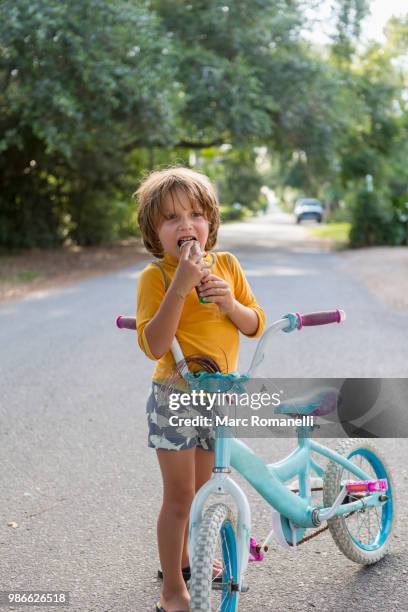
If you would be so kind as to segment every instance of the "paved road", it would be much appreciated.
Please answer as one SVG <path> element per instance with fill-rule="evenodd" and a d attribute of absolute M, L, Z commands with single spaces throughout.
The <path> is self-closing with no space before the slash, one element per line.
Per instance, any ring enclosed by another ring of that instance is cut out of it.
<path fill-rule="evenodd" d="M 0 307 L 1 408 L 0 413 L 0 588 L 71 590 L 71 610 L 82 612 L 142 612 L 152 609 L 160 589 L 155 577 L 158 564 L 155 542 L 155 521 L 161 498 L 160 478 L 153 451 L 147 449 L 144 410 L 152 364 L 137 350 L 134 335 L 113 328 L 115 314 L 134 311 L 135 285 L 141 266 Z M 288 217 L 274 214 L 249 224 L 236 224 L 223 228 L 220 247 L 235 250 L 270 321 L 291 310 L 305 311 L 340 306 L 348 312 L 348 324 L 277 337 L 268 362 L 270 376 L 340 377 L 377 376 L 406 376 L 408 314 L 395 312 L 384 306 L 350 276 L 338 255 L 320 251 Z M 408 610 L 406 501 L 408 445 L 406 440 L 381 440 L 380 444 L 390 455 L 400 493 L 400 528 L 393 540 L 393 554 L 373 568 L 361 568 L 344 558 L 326 533 L 301 548 L 295 555 L 273 547 L 264 563 L 249 567 L 250 592 L 242 598 L 243 610 L 250 612 L 269 610 Z M 270 528 L 270 511 L 266 504 L 240 480 L 250 497 L 255 535 L 261 539 Z M 293 444 L 285 440 L 251 440 L 251 445 L 269 462 L 287 454 Z M 241 356 L 242 369 L 248 366 L 255 342 L 244 338 Z M 6 526 L 14 520 L 18 528 Z"/>

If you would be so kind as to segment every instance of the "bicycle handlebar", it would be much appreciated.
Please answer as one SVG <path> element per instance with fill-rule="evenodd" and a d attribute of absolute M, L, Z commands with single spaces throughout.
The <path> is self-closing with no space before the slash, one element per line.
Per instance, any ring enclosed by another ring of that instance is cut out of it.
<path fill-rule="evenodd" d="M 308 326 L 312 326 L 323 325 L 333 323 L 340 323 L 344 321 L 346 317 L 345 312 L 340 309 L 335 309 L 337 310 L 316 312 L 303 315 L 299 313 L 295 313 L 298 319 L 298 323 L 297 328 L 299 330 L 303 327 Z"/>
<path fill-rule="evenodd" d="M 295 326 L 299 330 L 303 328 L 301 327 L 323 325 L 333 323 L 340 323 L 344 321 L 346 317 L 345 312 L 339 308 L 335 310 L 315 312 L 306 314 L 295 313 L 295 314 L 286 315 L 289 319 L 289 321 L 293 320 L 294 324 L 292 330 Z M 116 326 L 120 329 L 136 330 L 136 320 L 134 317 L 119 315 L 116 319 Z"/>
<path fill-rule="evenodd" d="M 303 315 L 299 313 L 291 313 L 271 325 L 264 333 L 259 341 L 248 372 L 248 377 L 254 377 L 255 372 L 264 359 L 267 347 L 271 337 L 275 333 L 280 331 L 291 332 L 296 329 L 300 330 L 304 326 L 313 326 L 334 323 L 339 323 L 345 320 L 345 314 L 343 310 L 337 309 L 330 311 L 315 312 Z M 116 326 L 120 329 L 136 330 L 136 321 L 135 317 L 125 316 L 119 315 L 116 319 Z M 176 363 L 181 362 L 184 358 L 183 353 L 176 337 L 174 337 L 171 346 L 171 350 Z"/>
<path fill-rule="evenodd" d="M 116 319 L 116 325 L 119 329 L 123 329 L 124 328 L 132 330 L 136 330 L 136 320 L 134 317 L 119 315 Z"/>

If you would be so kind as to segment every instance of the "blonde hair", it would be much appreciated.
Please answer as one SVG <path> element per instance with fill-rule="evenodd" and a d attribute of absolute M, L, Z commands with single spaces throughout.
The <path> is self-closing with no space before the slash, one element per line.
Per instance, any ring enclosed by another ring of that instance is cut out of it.
<path fill-rule="evenodd" d="M 147 250 L 160 259 L 164 254 L 162 246 L 158 237 L 157 229 L 162 218 L 162 201 L 168 193 L 173 197 L 177 190 L 183 191 L 188 197 L 193 207 L 200 206 L 209 222 L 209 233 L 205 249 L 210 251 L 215 245 L 220 221 L 219 204 L 215 189 L 208 177 L 201 173 L 185 167 L 175 167 L 151 172 L 133 195 L 138 201 L 138 222 L 141 230 L 143 242 Z"/>

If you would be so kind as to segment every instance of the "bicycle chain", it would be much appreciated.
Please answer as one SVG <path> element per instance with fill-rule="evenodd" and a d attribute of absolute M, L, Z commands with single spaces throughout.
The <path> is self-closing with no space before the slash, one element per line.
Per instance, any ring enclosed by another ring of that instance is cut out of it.
<path fill-rule="evenodd" d="M 312 539 L 317 536 L 321 533 L 325 531 L 329 528 L 329 525 L 326 525 L 326 526 L 315 531 L 311 534 L 303 538 L 296 544 L 297 546 L 302 544 Z"/>
<path fill-rule="evenodd" d="M 303 538 L 298 542 L 297 542 L 296 546 L 298 546 L 310 540 L 319 535 L 328 529 L 329 529 L 329 525 L 326 525 L 326 526 L 316 530 L 313 533 L 308 535 Z M 318 487 L 310 489 L 312 492 L 321 491 L 324 489 L 319 487 Z M 344 518 L 346 518 L 355 513 L 356 512 L 351 512 L 347 514 L 346 514 Z M 298 493 L 300 489 L 292 489 L 293 492 Z"/>
<path fill-rule="evenodd" d="M 313 533 L 301 539 L 296 545 L 297 546 L 306 542 L 312 539 L 329 528 L 328 524 L 327 526 L 324 527 L 314 531 Z M 312 487 L 310 492 L 323 491 L 323 487 Z M 294 488 L 296 489 L 292 489 L 293 493 L 298 493 L 299 489 Z"/>

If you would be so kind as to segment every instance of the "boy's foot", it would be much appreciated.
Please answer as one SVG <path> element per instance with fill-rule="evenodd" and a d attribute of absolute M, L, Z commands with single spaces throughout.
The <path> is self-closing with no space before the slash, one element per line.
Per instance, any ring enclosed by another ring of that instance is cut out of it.
<path fill-rule="evenodd" d="M 169 612 L 163 608 L 160 604 L 159 601 L 156 605 L 155 612 Z M 176 610 L 178 611 L 173 611 L 176 612 L 190 612 L 187 610 Z"/>
<path fill-rule="evenodd" d="M 222 562 L 217 559 L 216 558 L 213 562 L 213 575 L 212 573 L 213 578 L 213 582 L 220 583 L 222 582 L 223 565 Z"/>
<path fill-rule="evenodd" d="M 189 597 L 187 589 L 184 593 L 170 593 L 165 596 L 162 591 L 161 595 L 160 600 L 156 605 L 156 610 L 162 612 L 182 612 L 188 612 L 189 608 Z"/>

